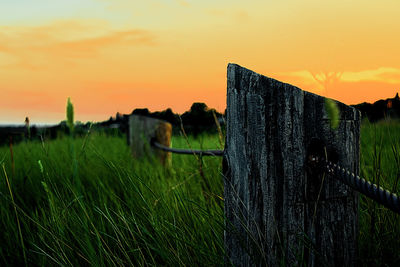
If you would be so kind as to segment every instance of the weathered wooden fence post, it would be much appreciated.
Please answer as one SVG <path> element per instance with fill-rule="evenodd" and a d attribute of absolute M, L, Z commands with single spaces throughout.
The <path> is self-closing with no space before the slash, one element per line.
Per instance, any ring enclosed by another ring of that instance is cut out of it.
<path fill-rule="evenodd" d="M 129 117 L 128 138 L 128 143 L 131 147 L 132 155 L 136 158 L 147 156 L 154 156 L 164 165 L 170 164 L 171 158 L 171 152 L 165 152 L 161 150 L 153 148 L 150 145 L 152 139 L 161 144 L 168 147 L 171 145 L 172 128 L 171 124 L 165 121 L 157 119 L 144 116 L 136 115 L 132 115 Z"/>
<path fill-rule="evenodd" d="M 358 194 L 332 177 L 326 177 L 306 164 L 309 153 L 323 155 L 358 174 L 359 170 L 359 153 L 360 113 L 353 108 L 337 102 L 341 113 L 339 127 L 335 130 L 331 128 L 329 119 L 324 108 L 324 98 L 298 88 L 258 74 L 234 64 L 229 64 L 227 74 L 227 132 L 223 166 L 225 179 L 224 186 L 226 223 L 225 244 L 228 264 L 239 266 L 303 266 L 353 266 L 356 262 L 358 223 Z"/>

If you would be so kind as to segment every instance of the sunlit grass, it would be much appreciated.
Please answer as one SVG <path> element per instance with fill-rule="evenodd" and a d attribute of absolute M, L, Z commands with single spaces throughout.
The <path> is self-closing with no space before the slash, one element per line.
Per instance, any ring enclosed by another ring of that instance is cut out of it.
<path fill-rule="evenodd" d="M 221 265 L 223 261 L 223 214 L 221 197 L 223 188 L 220 171 L 221 158 L 204 158 L 201 163 L 201 175 L 199 170 L 200 162 L 193 157 L 174 155 L 171 168 L 166 169 L 151 160 L 134 160 L 123 138 L 93 134 L 88 136 L 88 140 L 67 138 L 46 142 L 24 142 L 14 146 L 15 177 L 10 177 L 10 187 L 13 193 L 24 243 L 21 243 L 12 200 L 8 191 L 3 174 L 0 189 L 1 229 L 7 229 L 1 237 L 0 262 L 9 265 L 25 264 L 21 253 L 25 252 L 29 263 L 37 265 L 75 265 L 89 264 L 98 266 L 107 265 L 187 265 L 191 266 L 206 265 Z M 204 137 L 189 141 L 194 148 L 215 148 L 214 144 L 219 142 L 217 137 Z M 11 174 L 8 147 L 2 147 L 0 153 L 3 157 L 6 171 Z M 74 157 L 70 150 L 73 141 L 79 171 L 74 175 Z M 179 137 L 174 137 L 173 143 L 180 147 L 186 147 L 186 141 Z"/>
<path fill-rule="evenodd" d="M 83 138 L 73 139 L 69 136 L 56 140 L 23 142 L 13 146 L 15 173 L 12 172 L 9 147 L 0 147 L 0 162 L 4 164 L 9 183 L 8 187 L 4 171 L 0 176 L 0 226 L 3 231 L 0 237 L 0 265 L 24 265 L 24 252 L 29 265 L 94 265 L 98 266 L 119 265 L 134 265 L 221 266 L 224 260 L 223 237 L 223 185 L 220 157 L 205 157 L 201 159 L 188 155 L 172 155 L 172 167 L 166 168 L 151 160 L 136 160 L 132 158 L 125 138 L 92 133 Z M 359 237 L 358 248 L 360 265 L 399 265 L 400 231 L 399 216 L 364 196 L 360 196 L 359 217 Z M 361 134 L 361 176 L 399 194 L 400 164 L 400 123 L 396 121 L 387 121 L 376 124 L 363 123 Z M 173 147 L 188 148 L 188 141 L 193 149 L 223 149 L 218 135 L 203 135 L 187 140 L 180 136 L 174 136 L 172 141 Z M 70 153 L 72 145 L 75 153 Z"/>
<path fill-rule="evenodd" d="M 387 120 L 374 124 L 370 124 L 367 120 L 362 124 L 361 137 L 361 176 L 366 178 L 370 181 L 383 187 L 399 195 L 400 163 L 400 122 L 397 120 Z M 400 238 L 400 223 L 399 225 L 400 216 L 364 196 L 360 195 L 359 216 L 359 240 L 360 262 L 364 265 L 381 266 L 387 264 L 387 266 L 395 266 L 400 264 Z"/>

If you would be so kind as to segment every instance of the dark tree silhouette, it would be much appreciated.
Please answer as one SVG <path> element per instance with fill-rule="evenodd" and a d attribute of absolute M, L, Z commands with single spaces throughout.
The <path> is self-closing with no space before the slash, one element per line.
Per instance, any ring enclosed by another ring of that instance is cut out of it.
<path fill-rule="evenodd" d="M 362 114 L 363 118 L 367 118 L 371 122 L 375 122 L 381 120 L 385 118 L 400 118 L 400 100 L 398 92 L 394 98 L 389 98 L 385 100 L 379 100 L 372 104 L 363 102 L 365 103 L 354 105 L 354 107 L 360 110 Z"/>

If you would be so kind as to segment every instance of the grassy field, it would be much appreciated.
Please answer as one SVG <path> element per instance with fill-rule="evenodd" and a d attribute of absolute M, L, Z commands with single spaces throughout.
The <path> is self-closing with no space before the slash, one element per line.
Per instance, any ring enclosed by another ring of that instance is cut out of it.
<path fill-rule="evenodd" d="M 0 230 L 0 265 L 94 265 L 98 266 L 121 265 L 135 265 L 218 266 L 223 265 L 224 256 L 223 243 L 223 182 L 221 176 L 221 158 L 205 157 L 201 160 L 192 156 L 173 155 L 173 167 L 165 169 L 154 162 L 133 160 L 124 139 L 94 133 L 85 138 L 74 139 L 67 137 L 49 142 L 23 142 L 13 147 L 13 165 L 9 147 L 0 147 Z M 360 209 L 359 261 L 361 265 L 394 265 L 400 263 L 400 231 L 399 216 L 361 196 Z M 377 124 L 363 123 L 361 145 L 361 175 L 397 193 L 400 171 L 400 123 L 385 122 Z M 197 138 L 188 137 L 192 148 L 222 148 L 217 135 L 204 135 Z M 182 137 L 173 137 L 173 147 L 188 148 L 187 141 Z"/>
<path fill-rule="evenodd" d="M 384 121 L 373 124 L 366 122 L 362 123 L 361 136 L 361 176 L 372 182 L 381 186 L 399 195 L 400 163 L 400 121 Z M 360 195 L 359 218 L 359 225 L 360 229 L 359 238 L 359 244 L 360 264 L 372 266 L 400 266 L 400 215 L 394 213 L 371 200 L 361 195 Z"/>
<path fill-rule="evenodd" d="M 0 185 L 0 228 L 3 232 L 0 236 L 0 265 L 22 265 L 26 262 L 36 265 L 93 265 L 97 266 L 122 265 L 174 265 L 178 266 L 221 265 L 223 261 L 223 184 L 220 173 L 221 158 L 205 158 L 201 161 L 191 156 L 173 155 L 173 167 L 167 170 L 150 161 L 134 161 L 123 138 L 93 134 L 86 139 L 75 140 L 68 138 L 42 143 L 22 143 L 13 147 L 14 161 L 14 174 L 11 165 L 9 147 L 1 148 L 0 154 L 5 164 Z M 195 140 L 190 138 L 191 146 L 199 148 L 215 148 L 219 144 L 217 136 L 204 136 Z M 173 144 L 178 147 L 187 147 L 186 139 L 174 136 Z"/>

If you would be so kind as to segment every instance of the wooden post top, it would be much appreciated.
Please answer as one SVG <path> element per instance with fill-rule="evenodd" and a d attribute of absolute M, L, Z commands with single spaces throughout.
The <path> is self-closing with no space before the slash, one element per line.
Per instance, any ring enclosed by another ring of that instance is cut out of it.
<path fill-rule="evenodd" d="M 338 129 L 333 129 L 330 124 L 330 118 L 325 109 L 325 98 L 293 86 L 259 74 L 235 64 L 229 64 L 227 71 L 227 126 L 225 151 L 223 164 L 226 225 L 225 245 L 229 261 L 236 266 L 275 266 L 283 264 L 290 265 L 325 266 L 350 266 L 355 263 L 357 247 L 358 203 L 358 195 L 347 186 L 334 179 L 329 179 L 313 172 L 307 172 L 306 158 L 313 148 L 358 175 L 359 170 L 360 112 L 335 100 L 340 112 Z"/>
<path fill-rule="evenodd" d="M 163 145 L 168 147 L 171 145 L 172 129 L 172 125 L 165 121 L 159 119 L 138 115 L 131 115 L 129 118 L 128 137 L 128 143 L 130 146 L 132 151 L 132 155 L 137 158 L 140 158 L 144 156 L 157 158 L 163 165 L 169 165 L 171 162 L 171 153 L 159 150 L 151 147 L 151 140 L 154 139 L 159 143 Z"/>

